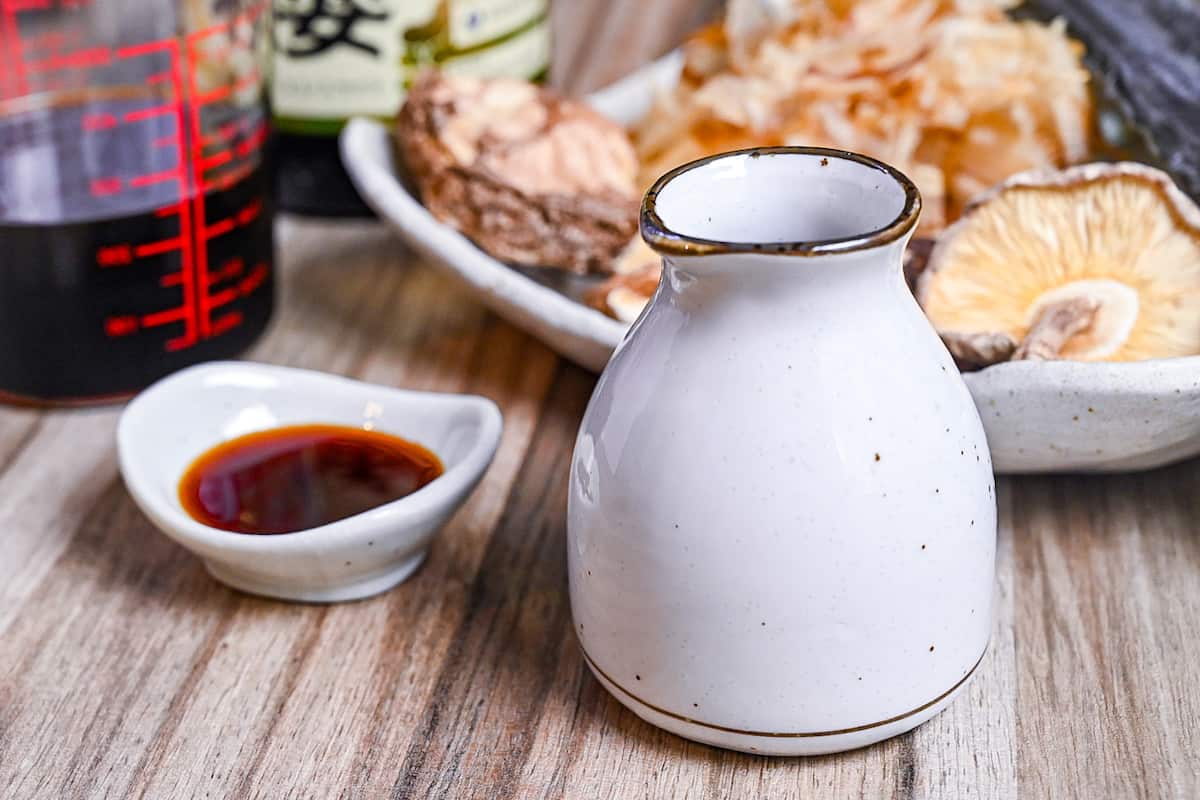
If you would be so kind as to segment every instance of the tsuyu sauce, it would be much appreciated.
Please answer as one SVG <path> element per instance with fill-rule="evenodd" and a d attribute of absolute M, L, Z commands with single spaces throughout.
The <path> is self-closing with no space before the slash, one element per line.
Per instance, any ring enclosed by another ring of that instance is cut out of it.
<path fill-rule="evenodd" d="M 436 479 L 445 469 L 436 455 L 419 444 L 379 431 L 325 424 L 307 424 L 278 428 L 249 434 L 224 442 L 201 455 L 186 471 L 179 485 L 179 497 L 187 513 L 199 522 L 212 527 L 244 534 L 280 534 L 300 531 L 338 521 L 409 495 Z"/>

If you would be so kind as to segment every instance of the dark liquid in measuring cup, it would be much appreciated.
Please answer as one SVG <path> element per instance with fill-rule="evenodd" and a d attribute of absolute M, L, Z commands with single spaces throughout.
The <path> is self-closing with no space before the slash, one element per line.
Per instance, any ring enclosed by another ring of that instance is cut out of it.
<path fill-rule="evenodd" d="M 202 132 L 220 127 L 218 119 L 196 136 L 187 130 L 187 110 L 166 113 L 143 97 L 63 104 L 18 113 L 0 113 L 0 398 L 50 402 L 94 400 L 129 394 L 176 369 L 205 360 L 234 356 L 250 345 L 266 325 L 273 307 L 270 178 L 259 147 L 266 129 L 242 108 L 229 115 L 221 139 Z M 185 153 L 192 153 L 212 164 L 195 173 Z"/>
<path fill-rule="evenodd" d="M 291 426 L 249 434 L 226 442 L 201 455 L 189 468 L 179 484 L 179 497 L 187 513 L 203 524 L 233 532 L 253 534 L 278 534 L 300 531 L 341 520 L 411 494 L 440 476 L 444 468 L 435 454 L 418 444 L 381 432 L 343 426 L 314 424 Z"/>

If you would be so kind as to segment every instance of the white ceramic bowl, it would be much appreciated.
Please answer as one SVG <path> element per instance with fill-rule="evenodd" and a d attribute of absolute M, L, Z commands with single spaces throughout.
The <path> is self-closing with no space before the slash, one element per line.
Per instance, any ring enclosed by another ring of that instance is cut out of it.
<path fill-rule="evenodd" d="M 117 437 L 120 469 L 134 501 L 163 532 L 199 556 L 213 576 L 232 587 L 255 594 L 307 602 L 334 602 L 358 599 L 389 589 L 409 577 L 423 561 L 433 535 L 465 499 L 483 475 L 498 446 L 502 427 L 501 412 L 491 400 L 480 397 L 399 390 L 311 371 L 243 362 L 215 362 L 183 370 L 149 387 L 128 405 L 120 420 Z M 180 478 L 196 457 L 220 442 L 256 431 L 305 422 L 364 426 L 416 441 L 436 453 L 445 465 L 445 473 L 415 493 L 341 521 L 295 533 L 275 535 L 249 535 L 219 530 L 200 523 L 185 512 L 177 495 Z"/>
<path fill-rule="evenodd" d="M 1003 364 L 963 376 L 981 414 L 997 473 L 1134 470 L 1152 468 L 1200 454 L 1200 358 L 1194 357 L 1131 363 L 1032 362 Z M 628 327 L 538 282 L 484 253 L 458 232 L 437 221 L 397 178 L 388 128 L 372 119 L 352 119 L 341 135 L 342 159 L 364 199 L 416 250 L 475 289 L 482 302 L 577 363 L 599 373 Z M 627 126 L 644 116 L 658 90 L 677 83 L 682 59 L 676 51 L 588 97 L 594 108 Z"/>

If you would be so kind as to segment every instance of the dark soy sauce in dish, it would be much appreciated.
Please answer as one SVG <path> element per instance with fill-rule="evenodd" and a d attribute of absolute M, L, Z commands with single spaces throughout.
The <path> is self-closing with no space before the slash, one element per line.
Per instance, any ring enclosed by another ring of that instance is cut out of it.
<path fill-rule="evenodd" d="M 445 469 L 436 455 L 421 445 L 379 431 L 325 424 L 311 424 L 282 427 L 241 436 L 218 445 L 194 460 L 179 483 L 179 498 L 188 514 L 205 525 L 233 532 L 251 534 L 280 534 L 300 531 L 341 520 L 409 495 L 439 477 Z"/>

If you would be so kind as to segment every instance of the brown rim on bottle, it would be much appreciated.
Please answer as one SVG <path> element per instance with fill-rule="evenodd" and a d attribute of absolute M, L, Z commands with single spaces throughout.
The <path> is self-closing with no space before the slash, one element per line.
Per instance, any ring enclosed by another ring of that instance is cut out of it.
<path fill-rule="evenodd" d="M 734 253 L 754 253 L 805 257 L 852 252 L 875 248 L 901 239 L 915 227 L 921 208 L 920 192 L 909 178 L 888 164 L 853 152 L 822 147 L 774 146 L 749 148 L 725 152 L 688 162 L 669 171 L 656 180 L 643 199 L 640 216 L 640 233 L 652 249 L 664 255 L 687 256 L 704 256 Z M 685 235 L 672 230 L 661 220 L 656 207 L 658 195 L 670 182 L 684 173 L 722 159 L 741 156 L 756 158 L 776 155 L 803 155 L 832 160 L 851 161 L 883 173 L 896 182 L 904 190 L 905 202 L 897 217 L 883 227 L 856 236 L 810 241 L 757 243 L 717 240 Z"/>

